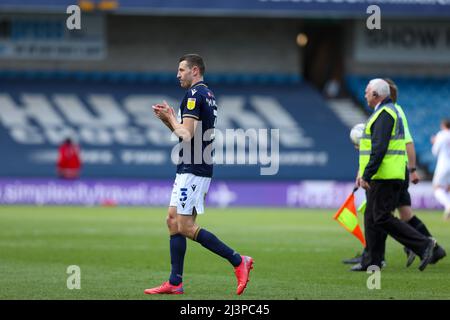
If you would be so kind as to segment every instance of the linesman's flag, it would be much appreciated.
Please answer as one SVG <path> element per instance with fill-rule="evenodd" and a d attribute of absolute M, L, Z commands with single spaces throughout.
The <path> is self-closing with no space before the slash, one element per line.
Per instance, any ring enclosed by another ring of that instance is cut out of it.
<path fill-rule="evenodd" d="M 357 211 L 358 212 L 361 214 L 365 214 L 366 206 L 367 202 L 365 199 L 358 208 Z"/>
<path fill-rule="evenodd" d="M 357 212 L 355 208 L 354 200 L 355 200 L 354 196 L 354 192 L 352 192 L 345 201 L 344 203 L 335 214 L 333 218 L 339 222 L 342 226 L 356 237 L 357 237 L 365 248 L 366 243 L 364 237 L 364 236 L 358 223 Z"/>

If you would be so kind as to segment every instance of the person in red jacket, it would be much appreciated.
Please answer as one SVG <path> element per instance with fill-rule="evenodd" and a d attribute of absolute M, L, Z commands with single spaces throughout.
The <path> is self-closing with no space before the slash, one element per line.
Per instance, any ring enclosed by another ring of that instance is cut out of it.
<path fill-rule="evenodd" d="M 80 173 L 81 163 L 79 152 L 79 147 L 73 143 L 71 139 L 67 138 L 64 143 L 60 145 L 58 153 L 57 167 L 58 177 L 65 179 L 74 179 L 78 178 Z"/>

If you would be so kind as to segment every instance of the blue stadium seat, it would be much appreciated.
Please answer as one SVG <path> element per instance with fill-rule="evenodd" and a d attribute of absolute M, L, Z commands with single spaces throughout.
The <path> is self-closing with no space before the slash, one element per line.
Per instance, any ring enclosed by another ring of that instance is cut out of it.
<path fill-rule="evenodd" d="M 176 75 L 172 72 L 136 72 L 114 71 L 80 71 L 58 70 L 0 70 L 0 79 L 52 80 L 72 80 L 80 82 L 92 81 L 93 82 L 99 82 L 104 81 L 114 83 L 135 83 L 144 82 L 148 83 L 171 84 L 177 83 Z M 302 83 L 302 76 L 295 74 L 279 74 L 257 73 L 210 73 L 205 77 L 206 82 L 213 84 L 246 85 L 297 85 Z"/>

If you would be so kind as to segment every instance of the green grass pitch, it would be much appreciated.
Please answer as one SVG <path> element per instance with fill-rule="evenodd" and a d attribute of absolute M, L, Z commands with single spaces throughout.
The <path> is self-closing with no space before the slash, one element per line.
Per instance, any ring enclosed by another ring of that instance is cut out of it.
<path fill-rule="evenodd" d="M 26 207 L 0 206 L 0 299 L 243 299 L 248 300 L 271 299 L 450 299 L 449 277 L 450 271 L 450 257 L 446 258 L 422 272 L 418 270 L 418 259 L 409 269 L 405 268 L 405 256 L 401 246 L 390 238 L 387 244 L 387 267 L 381 271 L 381 290 L 369 290 L 366 285 L 369 274 L 349 272 L 341 260 L 352 256 L 362 248 L 359 242 L 332 219 L 335 210 L 267 209 L 208 209 L 207 213 L 198 217 L 198 222 L 240 253 L 253 256 L 256 262 L 247 289 L 242 296 L 235 296 L 236 282 L 232 267 L 227 261 L 211 253 L 197 243 L 189 241 L 185 262 L 184 279 L 185 294 L 178 296 L 150 296 L 142 294 L 144 289 L 158 285 L 167 279 L 170 271 L 169 240 L 165 224 L 166 208 L 38 207 Z M 441 245 L 450 252 L 450 224 L 442 221 L 440 212 L 417 212 Z M 65 272 L 70 264 L 81 267 L 81 290 L 69 290 L 65 284 L 69 275 Z"/>

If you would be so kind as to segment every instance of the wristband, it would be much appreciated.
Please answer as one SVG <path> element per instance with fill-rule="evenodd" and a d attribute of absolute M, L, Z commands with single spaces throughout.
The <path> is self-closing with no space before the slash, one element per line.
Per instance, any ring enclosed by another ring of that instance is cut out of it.
<path fill-rule="evenodd" d="M 414 166 L 413 168 L 410 168 L 408 169 L 410 173 L 412 173 L 416 171 L 417 170 Z"/>

